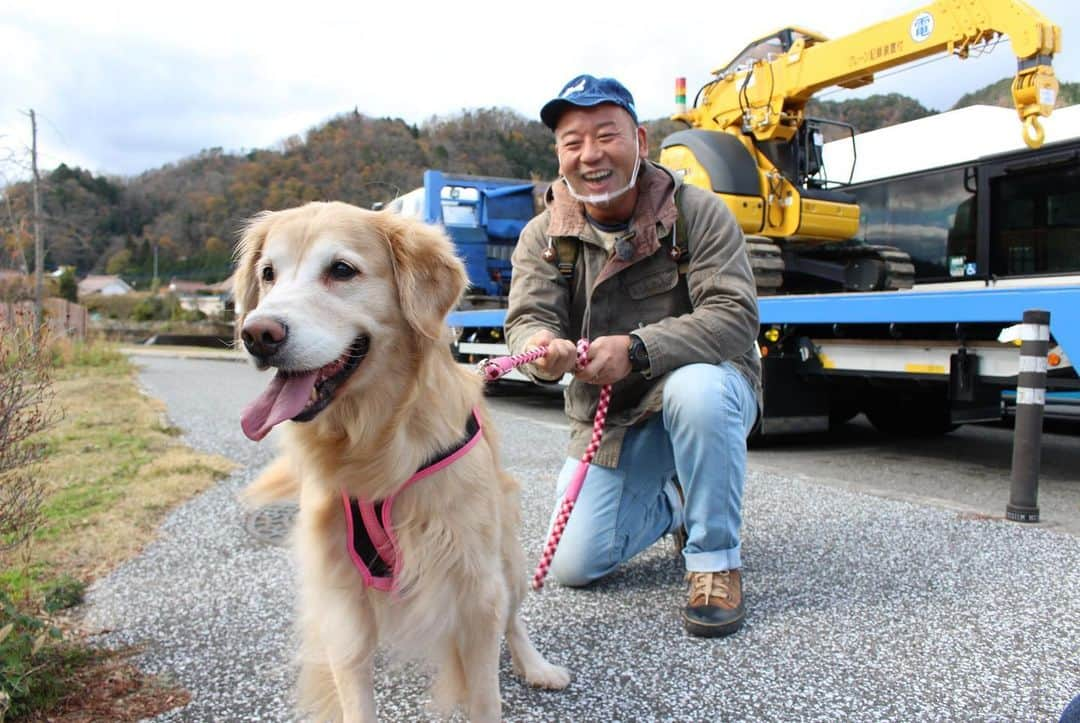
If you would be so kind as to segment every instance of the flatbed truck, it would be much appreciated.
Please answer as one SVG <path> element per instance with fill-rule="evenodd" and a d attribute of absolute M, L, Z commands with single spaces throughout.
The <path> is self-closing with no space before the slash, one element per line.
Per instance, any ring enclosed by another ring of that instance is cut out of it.
<path fill-rule="evenodd" d="M 1080 112 L 1060 112 L 1046 122 L 1047 142 L 1042 150 L 1016 149 L 960 159 L 943 150 L 935 156 L 947 162 L 934 168 L 904 169 L 892 176 L 887 154 L 902 162 L 907 156 L 887 140 L 911 131 L 900 126 L 875 132 L 876 142 L 860 145 L 859 163 L 880 174 L 843 187 L 858 199 L 860 215 L 859 243 L 887 243 L 908 253 L 914 261 L 916 279 L 909 290 L 761 295 L 758 345 L 763 361 L 764 406 L 756 434 L 775 435 L 826 430 L 863 412 L 882 432 L 909 435 L 940 434 L 962 423 L 1000 419 L 1010 406 L 1009 392 L 1017 387 L 1020 353 L 1016 329 L 1027 310 L 1040 309 L 1050 313 L 1050 344 L 1047 359 L 1047 400 L 1069 413 L 1080 387 L 1074 360 L 1080 360 L 1080 190 Z M 502 329 L 505 307 L 452 312 L 448 323 L 455 329 L 455 354 L 465 364 L 507 352 Z M 956 116 L 926 119 L 918 137 L 946 145 L 956 131 Z M 987 145 L 968 154 L 997 149 L 989 128 Z M 961 113 L 963 126 L 971 131 L 971 112 Z M 840 163 L 826 152 L 825 162 Z M 874 146 L 885 154 L 875 159 Z"/>

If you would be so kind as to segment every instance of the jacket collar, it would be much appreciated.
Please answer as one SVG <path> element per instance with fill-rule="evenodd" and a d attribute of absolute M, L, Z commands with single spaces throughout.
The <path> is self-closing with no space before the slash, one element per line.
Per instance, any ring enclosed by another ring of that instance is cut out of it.
<path fill-rule="evenodd" d="M 638 197 L 630 227 L 635 233 L 631 241 L 635 252 L 625 265 L 656 253 L 660 245 L 660 240 L 669 233 L 677 218 L 674 193 L 679 181 L 665 167 L 644 159 L 638 182 Z M 550 213 L 549 237 L 572 237 L 592 239 L 583 204 L 572 197 L 561 179 L 551 184 L 546 197 L 547 207 Z"/>

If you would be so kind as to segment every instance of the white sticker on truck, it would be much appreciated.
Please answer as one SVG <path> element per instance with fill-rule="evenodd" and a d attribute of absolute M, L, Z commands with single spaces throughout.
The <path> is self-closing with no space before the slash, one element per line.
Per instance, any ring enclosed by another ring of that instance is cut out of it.
<path fill-rule="evenodd" d="M 915 42 L 922 42 L 928 39 L 932 35 L 934 28 L 934 16 L 927 12 L 923 12 L 918 14 L 912 21 L 910 29 L 910 35 Z"/>

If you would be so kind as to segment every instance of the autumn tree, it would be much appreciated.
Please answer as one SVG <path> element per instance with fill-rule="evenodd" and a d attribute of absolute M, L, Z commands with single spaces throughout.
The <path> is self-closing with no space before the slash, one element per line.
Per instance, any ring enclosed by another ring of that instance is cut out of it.
<path fill-rule="evenodd" d="M 112 275 L 117 275 L 126 271 L 130 266 L 132 259 L 132 251 L 126 248 L 123 248 L 110 256 L 105 268 L 106 273 Z"/>
<path fill-rule="evenodd" d="M 78 299 L 78 287 L 73 268 L 71 267 L 64 267 L 58 279 L 57 286 L 57 295 L 62 298 L 72 303 L 77 303 Z"/>
<path fill-rule="evenodd" d="M 2 210 L 3 214 L 0 221 L 0 240 L 3 250 L 3 259 L 0 266 L 9 266 L 27 274 L 29 270 L 28 255 L 27 250 L 32 247 L 33 238 L 30 226 L 30 218 L 24 209 L 19 209 L 20 213 L 16 213 L 16 206 L 9 189 L 5 189 L 3 196 Z"/>

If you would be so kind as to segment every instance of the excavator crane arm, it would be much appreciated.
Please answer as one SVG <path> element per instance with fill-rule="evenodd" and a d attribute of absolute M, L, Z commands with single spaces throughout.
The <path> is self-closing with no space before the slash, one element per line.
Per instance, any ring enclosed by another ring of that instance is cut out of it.
<path fill-rule="evenodd" d="M 834 40 L 800 28 L 788 27 L 750 44 L 701 89 L 693 108 L 673 115 L 691 128 L 670 135 L 662 143 L 660 161 L 683 175 L 686 182 L 717 193 L 732 210 L 747 237 L 760 292 L 767 293 L 787 284 L 788 272 L 818 277 L 857 290 L 904 288 L 913 284 L 913 266 L 897 251 L 888 247 L 859 247 L 851 243 L 859 224 L 859 210 L 852 197 L 830 188 L 818 174 L 823 121 L 805 118 L 805 105 L 817 93 L 832 86 L 856 88 L 873 82 L 875 73 L 944 53 L 964 58 L 1007 35 L 1019 63 L 1011 91 L 1028 147 L 1039 148 L 1045 137 L 1039 120 L 1050 115 L 1057 98 L 1058 85 L 1051 60 L 1061 47 L 1061 28 L 1021 0 L 937 0 L 920 8 Z"/>
<path fill-rule="evenodd" d="M 1025 140 L 1034 148 L 1042 144 L 1042 131 L 1037 119 L 1050 115 L 1059 87 L 1051 65 L 1053 55 L 1061 50 L 1061 28 L 1021 0 L 939 1 L 832 41 L 799 28 L 788 28 L 749 45 L 733 63 L 715 73 L 718 78 L 704 91 L 702 103 L 691 111 L 674 116 L 697 128 L 739 128 L 751 133 L 759 140 L 789 139 L 802 120 L 803 107 L 815 93 L 833 86 L 853 88 L 872 82 L 874 73 L 943 53 L 966 57 L 974 47 L 1008 36 L 1019 64 L 1012 91 L 1014 102 L 1025 127 Z"/>

